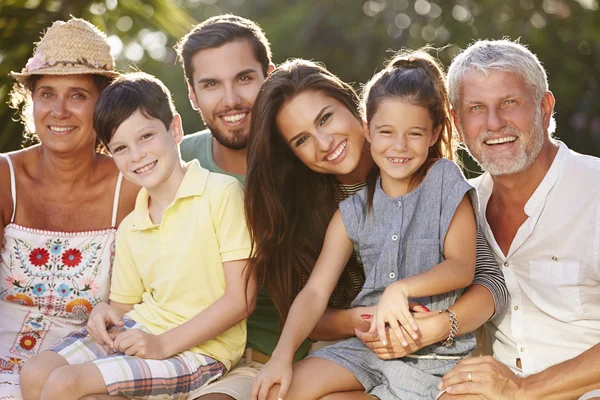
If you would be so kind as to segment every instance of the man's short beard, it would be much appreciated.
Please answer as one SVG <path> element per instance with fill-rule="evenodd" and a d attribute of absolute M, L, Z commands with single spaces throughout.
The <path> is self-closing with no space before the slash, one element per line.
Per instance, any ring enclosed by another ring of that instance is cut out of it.
<path fill-rule="evenodd" d="M 223 146 L 233 150 L 241 150 L 246 149 L 247 145 L 248 136 L 244 134 L 244 130 L 236 130 L 232 131 L 231 130 L 229 134 L 225 134 L 219 130 L 211 124 L 205 121 L 206 125 L 211 132 L 213 136 L 217 141 L 217 142 Z"/>
<path fill-rule="evenodd" d="M 520 142 L 525 135 L 530 139 L 531 148 L 521 149 L 516 157 L 511 157 L 508 159 L 501 159 L 489 160 L 485 155 L 484 149 L 485 143 L 485 139 L 481 140 L 477 139 L 479 141 L 472 146 L 467 145 L 467 150 L 471 156 L 483 170 L 489 173 L 493 176 L 508 175 L 518 173 L 524 171 L 530 167 L 538 156 L 543 146 L 546 132 L 543 130 L 541 110 L 536 113 L 535 120 L 530 132 L 523 133 L 515 128 L 505 128 L 502 132 L 507 134 L 516 136 Z M 460 130 L 464 132 L 463 126 L 460 126 Z M 520 146 L 524 146 L 521 141 Z"/>

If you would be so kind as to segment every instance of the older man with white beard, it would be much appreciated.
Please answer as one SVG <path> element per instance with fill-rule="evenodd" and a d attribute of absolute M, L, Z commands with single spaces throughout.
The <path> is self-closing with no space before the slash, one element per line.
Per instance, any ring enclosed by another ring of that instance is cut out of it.
<path fill-rule="evenodd" d="M 439 387 L 447 391 L 443 399 L 461 398 L 516 399 L 589 399 L 600 394 L 600 363 L 600 159 L 575 153 L 563 143 L 552 138 L 554 97 L 548 89 L 546 74 L 537 57 L 521 44 L 501 40 L 476 42 L 453 60 L 448 73 L 448 83 L 455 123 L 470 154 L 486 172 L 472 182 L 478 189 L 480 200 L 479 215 L 483 230 L 503 270 L 511 298 L 509 307 L 489 323 L 488 330 L 493 336 L 494 357 L 464 359 L 442 379 Z"/>

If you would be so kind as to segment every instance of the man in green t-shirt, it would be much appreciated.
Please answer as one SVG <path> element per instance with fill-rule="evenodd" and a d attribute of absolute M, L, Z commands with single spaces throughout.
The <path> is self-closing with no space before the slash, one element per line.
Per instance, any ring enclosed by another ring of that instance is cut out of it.
<path fill-rule="evenodd" d="M 182 157 L 186 162 L 197 158 L 201 165 L 210 171 L 231 175 L 244 184 L 246 169 L 246 143 L 250 128 L 251 110 L 262 83 L 274 67 L 271 61 L 270 45 L 260 27 L 250 20 L 232 15 L 221 15 L 207 20 L 193 28 L 179 43 L 177 48 L 188 85 L 190 101 L 194 109 L 198 111 L 208 129 L 186 136 L 180 146 Z M 247 353 L 238 364 L 226 377 L 206 388 L 199 399 L 208 400 L 234 399 L 239 400 L 249 399 L 252 381 L 259 369 L 268 360 L 278 341 L 280 332 L 280 322 L 276 308 L 266 293 L 261 291 L 258 296 L 256 309 L 247 322 Z M 296 354 L 296 359 L 302 359 L 308 352 L 309 343 L 305 342 Z"/>
<path fill-rule="evenodd" d="M 177 48 L 188 85 L 190 101 L 194 109 L 198 111 L 208 129 L 186 136 L 180 146 L 182 157 L 186 162 L 195 158 L 208 170 L 233 176 L 243 184 L 246 172 L 246 144 L 250 129 L 251 111 L 261 86 L 266 77 L 274 68 L 269 44 L 263 32 L 257 24 L 247 19 L 232 15 L 221 15 L 209 19 L 196 26 L 179 43 Z M 225 377 L 206 388 L 198 398 L 204 400 L 249 400 L 254 377 L 273 352 L 280 335 L 280 321 L 277 310 L 266 293 L 259 291 L 256 309 L 247 321 L 247 346 L 245 356 Z M 310 338 L 316 340 L 334 340 L 352 336 L 358 320 L 364 324 L 359 309 L 345 310 L 328 309 Z M 310 344 L 307 340 L 296 353 L 295 361 L 307 356 Z"/>

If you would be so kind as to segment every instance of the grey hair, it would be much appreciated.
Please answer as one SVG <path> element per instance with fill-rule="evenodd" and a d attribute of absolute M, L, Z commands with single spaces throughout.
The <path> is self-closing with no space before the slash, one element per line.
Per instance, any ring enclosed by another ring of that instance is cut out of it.
<path fill-rule="evenodd" d="M 454 58 L 448 70 L 447 79 L 447 84 L 450 101 L 454 109 L 458 112 L 460 100 L 460 81 L 469 71 L 476 70 L 487 76 L 491 70 L 498 70 L 516 73 L 521 76 L 533 91 L 533 96 L 536 103 L 540 103 L 543 97 L 548 90 L 547 74 L 538 58 L 525 46 L 516 41 L 515 42 L 505 39 L 500 40 L 478 40 Z M 552 117 L 549 131 L 553 133 L 554 121 Z"/>

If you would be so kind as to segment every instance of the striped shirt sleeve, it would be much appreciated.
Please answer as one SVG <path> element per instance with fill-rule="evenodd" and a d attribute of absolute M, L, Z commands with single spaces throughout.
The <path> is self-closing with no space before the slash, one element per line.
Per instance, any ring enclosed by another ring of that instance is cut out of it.
<path fill-rule="evenodd" d="M 482 231 L 479 228 L 477 233 L 476 254 L 476 262 L 475 275 L 472 284 L 477 284 L 486 287 L 491 293 L 493 297 L 495 305 L 495 310 L 492 318 L 503 311 L 508 303 L 509 295 L 507 287 L 502 272 Z"/>

